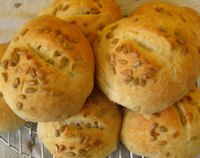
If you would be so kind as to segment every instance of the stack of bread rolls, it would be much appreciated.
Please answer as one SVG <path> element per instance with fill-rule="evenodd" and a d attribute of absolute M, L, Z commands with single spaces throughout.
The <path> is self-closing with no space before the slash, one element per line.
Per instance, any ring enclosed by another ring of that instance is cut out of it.
<path fill-rule="evenodd" d="M 56 0 L 40 12 L 38 17 L 30 21 L 22 27 L 13 39 L 2 57 L 0 69 L 0 89 L 7 104 L 17 116 L 27 121 L 38 122 L 38 134 L 40 139 L 53 155 L 59 158 L 104 158 L 116 150 L 121 131 L 121 141 L 132 152 L 152 158 L 161 158 L 165 157 L 178 158 L 193 158 L 199 154 L 200 142 L 200 90 L 194 86 L 200 74 L 200 16 L 190 8 L 178 7 L 167 3 L 151 2 L 144 5 L 135 10 L 127 18 L 122 18 L 119 5 L 113 0 Z M 13 123 L 13 130 L 25 122 L 19 119 Z M 125 108 L 121 127 L 121 115 L 118 104 Z"/>

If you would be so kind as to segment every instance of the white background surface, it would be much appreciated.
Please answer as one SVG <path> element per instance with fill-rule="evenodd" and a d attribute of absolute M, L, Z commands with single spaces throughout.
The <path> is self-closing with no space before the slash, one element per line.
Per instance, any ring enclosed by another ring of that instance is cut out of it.
<path fill-rule="evenodd" d="M 10 41 L 20 26 L 30 19 L 38 15 L 39 10 L 52 1 L 50 0 L 0 0 L 0 43 L 5 43 Z M 124 13 L 127 13 L 131 11 L 138 6 L 145 2 L 150 1 L 148 0 L 117 0 L 117 1 L 121 6 L 122 9 Z M 200 0 L 161 0 L 177 4 L 182 6 L 186 6 L 191 7 L 200 13 Z M 0 158 L 23 158 L 23 156 L 17 154 L 4 145 L 1 141 L 0 144 Z M 17 8 L 13 5 L 16 3 L 21 3 L 21 6 Z"/>

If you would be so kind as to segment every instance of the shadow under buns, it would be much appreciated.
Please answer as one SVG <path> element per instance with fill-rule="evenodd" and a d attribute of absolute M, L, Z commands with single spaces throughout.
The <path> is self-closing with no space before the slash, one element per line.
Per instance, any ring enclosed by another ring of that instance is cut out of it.
<path fill-rule="evenodd" d="M 200 131 L 199 133 L 200 125 L 200 89 L 194 88 L 180 101 L 171 107 L 166 110 L 156 114 L 154 114 L 149 118 L 145 118 L 142 114 L 136 113 L 130 110 L 126 110 L 124 116 L 121 134 L 121 140 L 129 150 L 139 155 L 143 155 L 152 158 L 161 158 L 165 157 L 174 158 L 193 158 L 200 154 L 199 147 L 200 149 Z"/>
<path fill-rule="evenodd" d="M 95 90 L 87 100 L 82 110 L 76 115 L 64 121 L 49 123 L 38 123 L 38 130 L 37 128 L 38 135 L 41 140 L 48 149 L 54 155 L 58 158 L 69 158 L 73 157 L 80 158 L 103 158 L 107 156 L 117 149 L 119 138 L 119 134 L 121 126 L 121 116 L 119 112 L 118 106 L 110 101 L 99 91 Z"/>
<path fill-rule="evenodd" d="M 0 112 L 1 110 L 0 115 L 0 132 L 5 132 L 14 130 L 25 124 L 25 121 L 19 118 L 10 108 L 5 102 L 3 98 L 1 91 L 0 93 Z M 2 59 L 2 57 L 8 46 L 8 44 L 0 44 L 0 59 Z"/>
<path fill-rule="evenodd" d="M 100 88 L 106 95 L 109 99 L 125 107 L 138 112 L 146 114 L 156 113 L 165 109 L 172 105 L 183 97 L 194 85 L 200 73 L 200 59 L 198 49 L 199 51 L 199 40 L 195 37 L 200 36 L 199 31 L 194 32 L 189 25 L 186 25 L 183 21 L 162 15 L 153 16 L 153 15 L 144 14 L 138 15 L 120 20 L 104 28 L 102 32 L 99 32 L 98 37 L 94 45 L 94 52 L 96 60 L 96 76 L 97 82 Z"/>
<path fill-rule="evenodd" d="M 54 121 L 63 120 L 79 112 L 93 88 L 94 72 L 94 59 L 92 50 L 88 41 L 80 31 L 78 28 L 67 23 L 62 20 L 52 16 L 41 16 L 32 20 L 22 27 L 10 44 L 2 60 L 5 64 L 0 66 L 0 71 L 1 75 L 0 80 L 0 88 L 4 96 L 5 100 L 15 113 L 25 120 L 33 122 L 44 121 Z"/>
<path fill-rule="evenodd" d="M 54 2 L 45 8 L 41 11 L 40 15 L 46 15 L 44 14 L 52 15 L 58 17 L 79 27 L 83 34 L 87 37 L 91 44 L 93 44 L 95 40 L 97 31 L 99 29 L 101 29 L 107 25 L 121 18 L 121 13 L 119 5 L 113 0 L 55 0 Z"/>

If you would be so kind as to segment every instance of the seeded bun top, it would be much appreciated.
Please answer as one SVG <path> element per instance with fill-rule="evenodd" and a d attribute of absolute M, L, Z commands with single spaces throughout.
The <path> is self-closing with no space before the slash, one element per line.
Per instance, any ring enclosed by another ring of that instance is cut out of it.
<path fill-rule="evenodd" d="M 0 115 L 0 132 L 4 132 L 11 131 L 25 124 L 25 121 L 21 119 L 18 117 L 17 116 L 9 107 L 5 102 L 3 98 L 1 91 L 0 93 L 0 112 L 1 110 Z M 0 59 L 1 59 L 6 50 L 8 46 L 8 44 L 0 44 Z"/>
<path fill-rule="evenodd" d="M 97 31 L 98 29 L 102 29 L 107 25 L 121 18 L 121 13 L 119 5 L 113 0 L 55 0 L 54 2 L 41 11 L 40 15 L 46 15 L 44 14 L 52 15 L 58 17 L 79 27 L 83 34 L 87 37 L 91 44 L 93 44 L 95 40 Z"/>
<path fill-rule="evenodd" d="M 106 95 L 109 99 L 129 109 L 145 114 L 155 113 L 163 110 L 172 105 L 183 97 L 194 85 L 200 73 L 200 49 L 199 44 L 200 42 L 198 38 L 200 35 L 199 31 L 195 31 L 195 27 L 189 25 L 176 17 L 170 16 L 164 13 L 156 15 L 144 13 L 140 14 L 120 20 L 108 26 L 101 32 L 99 32 L 98 37 L 94 46 L 94 50 L 96 59 L 96 74 L 97 82 L 100 88 Z M 196 20 L 193 25 L 197 25 L 200 23 Z"/>
<path fill-rule="evenodd" d="M 51 123 L 38 123 L 38 127 L 37 131 L 39 137 L 52 154 L 58 158 L 69 158 L 73 157 L 80 158 L 104 158 L 110 154 L 117 149 L 119 138 L 119 134 L 121 126 L 121 118 L 118 107 L 113 103 L 106 98 L 102 93 L 98 91 L 94 91 L 88 99 L 85 104 L 82 110 L 76 115 L 64 121 L 57 122 Z"/>
<path fill-rule="evenodd" d="M 92 51 L 88 41 L 76 27 L 52 16 L 41 16 L 30 21 L 19 31 L 9 46 L 2 60 L 0 71 L 1 75 L 0 80 L 0 88 L 8 105 L 22 118 L 28 121 L 36 122 L 39 121 L 53 121 L 66 119 L 78 112 L 82 107 L 86 99 L 92 91 L 93 87 L 94 60 Z"/>
<path fill-rule="evenodd" d="M 126 110 L 123 121 L 121 136 L 122 141 L 128 149 L 136 154 L 145 156 L 151 158 L 193 158 L 197 157 L 200 153 L 200 131 L 199 133 L 200 125 L 200 89 L 193 89 L 180 101 L 176 104 L 166 110 L 159 113 L 153 115 L 149 118 L 146 118 L 140 114 L 130 110 Z"/>

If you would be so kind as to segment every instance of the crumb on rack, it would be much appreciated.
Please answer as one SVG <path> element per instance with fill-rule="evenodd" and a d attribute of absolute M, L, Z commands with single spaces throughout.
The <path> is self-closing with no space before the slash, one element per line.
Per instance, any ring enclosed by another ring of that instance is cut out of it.
<path fill-rule="evenodd" d="M 32 151 L 33 145 L 34 144 L 30 141 L 28 141 L 27 144 L 27 148 L 31 151 Z"/>
<path fill-rule="evenodd" d="M 22 4 L 20 3 L 16 3 L 14 4 L 15 8 L 19 8 Z"/>

